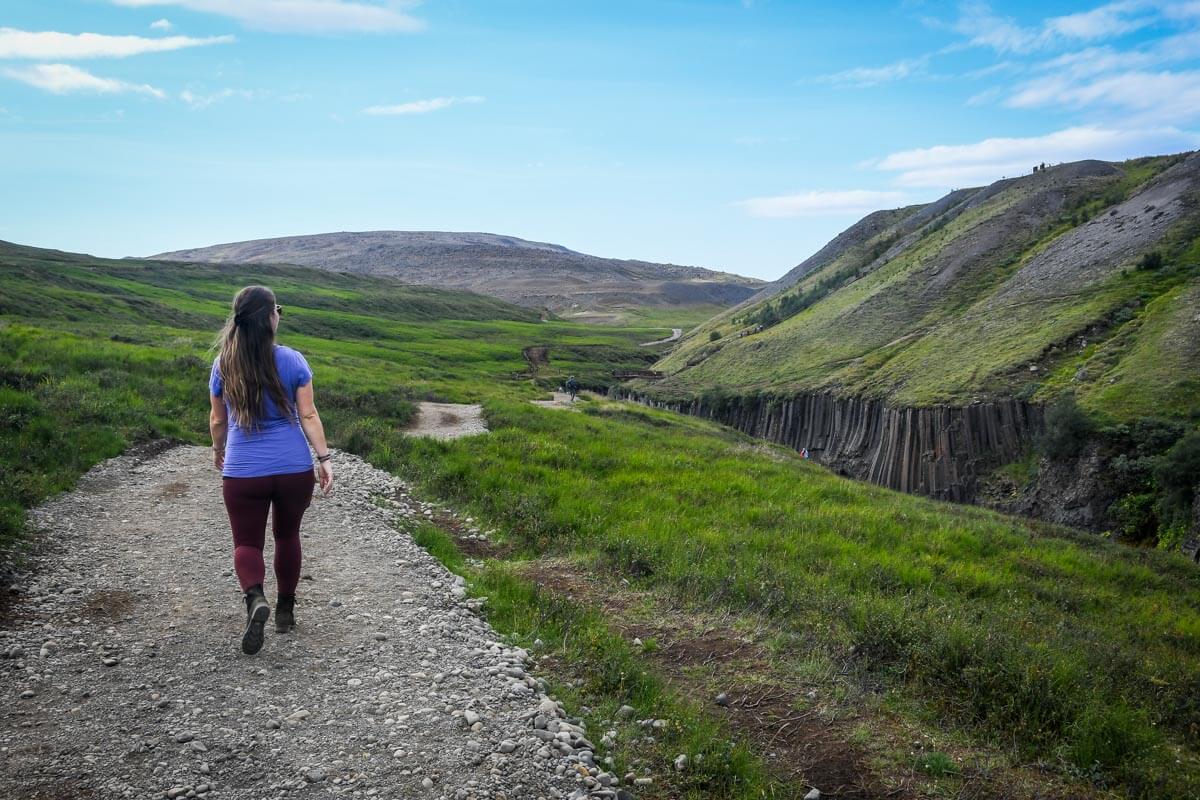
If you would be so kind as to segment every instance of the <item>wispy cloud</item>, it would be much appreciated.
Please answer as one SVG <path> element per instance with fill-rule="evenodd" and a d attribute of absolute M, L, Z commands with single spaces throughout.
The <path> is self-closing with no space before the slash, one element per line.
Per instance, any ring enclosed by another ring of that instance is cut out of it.
<path fill-rule="evenodd" d="M 926 55 L 917 58 L 905 59 L 877 67 L 859 67 L 821 76 L 815 79 L 818 82 L 858 88 L 864 88 L 905 79 L 923 73 L 930 57 Z"/>
<path fill-rule="evenodd" d="M 1155 12 L 1150 3 L 1132 0 L 1121 2 L 1112 2 L 1089 11 L 1049 18 L 1045 23 L 1045 30 L 1050 33 L 1069 38 L 1087 41 L 1109 38 L 1136 31 L 1153 23 L 1155 18 Z"/>
<path fill-rule="evenodd" d="M 877 169 L 898 173 L 894 183 L 906 187 L 928 187 L 944 189 L 989 183 L 1001 177 L 1025 174 L 1035 163 L 1056 163 L 1085 159 L 1119 160 L 1155 153 L 1179 152 L 1200 146 L 1200 135 L 1168 127 L 1148 129 L 1120 129 L 1097 126 L 1078 126 L 1035 137 L 991 138 L 965 145 L 945 145 L 901 151 L 888 155 L 876 164 Z"/>
<path fill-rule="evenodd" d="M 374 3 L 349 0 L 110 0 L 117 5 L 132 7 L 176 6 L 199 12 L 210 13 L 231 18 L 250 28 L 275 32 L 335 33 L 344 32 L 412 32 L 424 29 L 424 22 L 398 9 L 412 3 L 400 2 Z"/>
<path fill-rule="evenodd" d="M 442 97 L 412 101 L 393 105 L 376 105 L 364 109 L 364 113 L 371 115 L 400 115 L 423 114 L 462 104 L 474 104 L 484 102 L 485 98 L 478 96 L 466 96 L 464 97 Z"/>
<path fill-rule="evenodd" d="M 199 94 L 187 89 L 180 92 L 180 99 L 193 108 L 202 109 L 231 98 L 253 99 L 257 93 L 251 90 L 241 90 L 229 88 L 225 88 L 220 90 L 204 94 Z"/>
<path fill-rule="evenodd" d="M 162 18 L 151 23 L 150 28 L 154 30 L 171 31 L 174 27 L 173 25 L 168 19 Z"/>
<path fill-rule="evenodd" d="M 838 191 L 811 191 L 788 195 L 751 198 L 736 203 L 753 217 L 782 218 L 846 214 L 863 214 L 882 208 L 900 206 L 906 199 L 906 194 L 897 191 L 842 190 Z"/>
<path fill-rule="evenodd" d="M 978 0 L 971 0 L 961 5 L 958 18 L 947 27 L 966 37 L 969 45 L 989 48 L 1001 53 L 1025 54 L 1063 43 L 1097 41 L 1125 35 L 1153 24 L 1159 16 L 1159 5 L 1145 0 L 1118 0 L 1084 12 L 1047 18 L 1036 25 L 1022 25 L 1011 18 L 997 14 L 988 3 Z"/>
<path fill-rule="evenodd" d="M 1045 107 L 1049 106 L 1075 108 L 1100 107 L 1119 111 L 1124 115 L 1135 114 L 1136 120 L 1161 123 L 1182 122 L 1200 117 L 1200 71 L 1160 72 L 1131 71 L 1082 81 L 1052 77 L 1028 83 L 1006 101 L 1006 105 L 1017 108 Z"/>
<path fill-rule="evenodd" d="M 70 60 L 111 57 L 120 58 L 148 53 L 170 51 L 192 47 L 233 42 L 233 36 L 220 36 L 201 38 L 178 36 L 153 38 L 130 35 L 119 36 L 91 33 L 74 34 L 49 31 L 34 32 L 5 27 L 0 29 L 0 59 Z"/>
<path fill-rule="evenodd" d="M 40 64 L 17 68 L 5 68 L 3 74 L 13 79 L 55 94 L 62 94 L 85 92 L 106 94 L 129 93 L 145 94 L 160 99 L 166 96 L 162 90 L 146 84 L 134 84 L 114 79 L 100 77 L 69 64 Z"/>

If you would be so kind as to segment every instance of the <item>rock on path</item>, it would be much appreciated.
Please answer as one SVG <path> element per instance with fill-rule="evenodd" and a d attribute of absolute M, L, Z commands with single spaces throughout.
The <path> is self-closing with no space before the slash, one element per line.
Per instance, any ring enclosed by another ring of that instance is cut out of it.
<path fill-rule="evenodd" d="M 9 590 L 19 595 L 16 621 L 0 637 L 0 797 L 204 798 L 510 798 L 618 797 L 614 777 L 598 768 L 585 733 L 526 671 L 527 652 L 507 646 L 474 611 L 480 601 L 466 598 L 462 582 L 395 527 L 430 516 L 435 509 L 408 497 L 403 483 L 349 455 L 337 454 L 335 494 L 314 499 L 301 531 L 305 558 L 294 634 L 276 635 L 269 623 L 266 646 L 254 657 L 237 649 L 245 611 L 231 565 L 230 534 L 220 496 L 220 481 L 204 448 L 179 447 L 143 461 L 124 455 L 92 469 L 76 490 L 30 512 L 42 546 L 30 573 L 18 575 Z M 275 595 L 268 559 L 268 597 Z"/>
<path fill-rule="evenodd" d="M 452 439 L 487 432 L 487 427 L 482 415 L 482 406 L 478 404 L 458 404 L 422 402 L 418 404 L 418 413 L 412 426 L 404 432 L 411 436 L 424 436 L 441 439 Z"/>

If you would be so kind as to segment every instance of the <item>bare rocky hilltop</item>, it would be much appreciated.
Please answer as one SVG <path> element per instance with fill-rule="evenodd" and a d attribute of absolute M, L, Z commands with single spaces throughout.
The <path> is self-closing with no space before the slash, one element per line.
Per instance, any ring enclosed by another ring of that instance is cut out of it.
<path fill-rule="evenodd" d="M 486 233 L 420 231 L 375 231 L 371 232 L 341 232 L 237 242 L 157 254 L 154 258 L 167 260 L 254 263 L 285 263 L 343 272 L 394 277 L 406 283 L 477 292 L 528 307 L 545 307 L 557 312 L 612 309 L 629 306 L 663 306 L 732 305 L 752 296 L 765 284 L 759 280 L 697 267 L 595 257 L 557 245 Z"/>

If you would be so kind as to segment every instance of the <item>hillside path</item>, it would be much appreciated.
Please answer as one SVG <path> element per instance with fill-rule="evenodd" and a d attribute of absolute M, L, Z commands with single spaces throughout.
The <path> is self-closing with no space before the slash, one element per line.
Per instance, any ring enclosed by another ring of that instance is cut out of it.
<path fill-rule="evenodd" d="M 337 453 L 335 494 L 315 497 L 302 526 L 304 560 L 295 633 L 276 635 L 270 622 L 263 651 L 248 657 L 238 649 L 245 611 L 232 566 L 229 528 L 208 449 L 182 446 L 142 459 L 129 454 L 103 463 L 84 476 L 78 489 L 30 512 L 37 545 L 30 572 L 18 574 L 10 588 L 19 598 L 7 629 L 0 630 L 0 798 L 204 798 L 550 798 L 587 796 L 577 763 L 591 761 L 591 744 L 527 671 L 529 655 L 500 641 L 456 578 L 401 530 L 444 511 L 412 499 L 403 483 L 347 454 Z M 592 771 L 593 797 L 618 797 Z M 268 598 L 275 598 L 268 543 Z"/>
<path fill-rule="evenodd" d="M 414 424 L 404 432 L 411 436 L 423 436 L 440 439 L 451 439 L 487 432 L 487 427 L 482 415 L 482 406 L 478 404 L 458 404 L 427 402 L 420 402 Z"/>
<path fill-rule="evenodd" d="M 681 338 L 683 331 L 681 328 L 672 328 L 672 333 L 670 337 L 663 339 L 639 344 L 640 347 L 645 347 L 669 343 L 673 342 Z"/>

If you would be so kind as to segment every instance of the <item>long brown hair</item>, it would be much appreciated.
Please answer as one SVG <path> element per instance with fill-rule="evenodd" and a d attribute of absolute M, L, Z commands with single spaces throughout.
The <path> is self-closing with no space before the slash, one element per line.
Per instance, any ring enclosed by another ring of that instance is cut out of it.
<path fill-rule="evenodd" d="M 219 369 L 223 387 L 223 395 L 237 424 L 244 430 L 257 430 L 266 415 L 265 398 L 269 396 L 283 415 L 292 417 L 293 405 L 283 387 L 277 369 L 274 354 L 274 335 L 271 318 L 277 302 L 274 293 L 267 287 L 254 285 L 243 288 L 234 296 L 231 313 L 218 337 L 216 345 L 219 350 Z"/>

